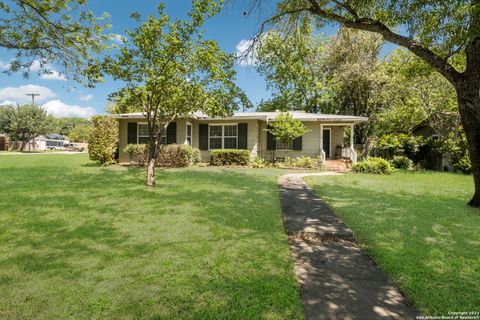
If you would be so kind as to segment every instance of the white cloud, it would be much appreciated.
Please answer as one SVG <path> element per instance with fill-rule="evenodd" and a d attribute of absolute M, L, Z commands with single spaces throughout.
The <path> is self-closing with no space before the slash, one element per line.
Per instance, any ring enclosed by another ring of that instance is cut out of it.
<path fill-rule="evenodd" d="M 82 95 L 78 98 L 82 101 L 90 101 L 93 97 L 93 95 L 89 94 L 85 95 Z"/>
<path fill-rule="evenodd" d="M 11 100 L 5 100 L 2 102 L 0 102 L 0 106 L 15 105 L 16 105 L 16 102 Z"/>
<path fill-rule="evenodd" d="M 251 66 L 255 64 L 256 63 L 255 50 L 251 48 L 253 41 L 249 39 L 241 39 L 236 46 L 236 55 L 238 60 L 238 64 L 242 66 Z"/>
<path fill-rule="evenodd" d="M 67 81 L 67 77 L 66 79 L 65 75 L 61 74 L 57 71 L 52 69 L 53 70 L 49 70 L 48 69 L 49 73 L 42 73 L 40 77 L 45 80 L 52 80 Z"/>
<path fill-rule="evenodd" d="M 90 107 L 83 107 L 76 105 L 70 105 L 66 104 L 59 100 L 53 100 L 46 103 L 42 106 L 47 112 L 52 114 L 58 117 L 78 117 L 87 118 L 93 116 L 96 112 L 94 108 Z"/>
<path fill-rule="evenodd" d="M 29 84 L 24 86 L 16 87 L 6 87 L 0 89 L 0 100 L 9 100 L 14 101 L 18 103 L 27 103 L 31 102 L 31 97 L 26 94 L 35 93 L 40 95 L 35 97 L 35 99 L 38 102 L 44 101 L 51 98 L 55 97 L 55 93 L 48 88 L 42 86 Z"/>
<path fill-rule="evenodd" d="M 125 36 L 118 34 L 112 34 L 111 37 L 112 41 L 118 44 L 123 44 L 124 42 L 127 38 Z"/>
<path fill-rule="evenodd" d="M 8 70 L 10 68 L 10 64 L 9 62 L 5 62 L 1 60 L 0 61 L 0 70 Z"/>

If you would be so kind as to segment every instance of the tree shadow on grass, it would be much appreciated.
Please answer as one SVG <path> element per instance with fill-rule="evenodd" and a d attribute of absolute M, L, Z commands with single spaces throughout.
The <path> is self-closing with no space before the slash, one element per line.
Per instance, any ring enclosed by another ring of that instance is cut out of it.
<path fill-rule="evenodd" d="M 0 209 L 7 233 L 3 240 L 10 253 L 0 261 L 0 268 L 7 272 L 0 277 L 13 282 L 20 280 L 14 270 L 19 269 L 33 281 L 46 281 L 60 277 L 74 286 L 84 283 L 92 283 L 87 292 L 94 290 L 96 273 L 106 274 L 113 279 L 123 278 L 125 283 L 111 281 L 105 309 L 94 307 L 84 317 L 102 316 L 109 318 L 120 310 L 127 314 L 148 318 L 173 318 L 181 314 L 191 318 L 217 318 L 222 316 L 289 318 L 298 317 L 299 300 L 291 270 L 290 257 L 282 223 L 275 176 L 231 170 L 161 170 L 157 172 L 158 185 L 154 188 L 144 187 L 144 170 L 135 168 L 98 168 L 84 167 L 79 171 L 68 171 L 41 166 L 25 172 L 14 168 L 9 174 L 24 180 L 20 183 L 8 181 L 10 196 L 20 196 L 21 200 Z M 91 292 L 83 303 L 70 296 L 65 305 L 56 303 L 56 308 L 72 308 L 72 303 L 79 304 L 103 301 L 104 295 Z M 200 274 L 198 278 L 190 278 L 191 274 Z M 192 294 L 192 299 L 186 298 L 185 293 Z M 228 271 L 222 268 L 223 263 L 228 266 Z"/>
<path fill-rule="evenodd" d="M 354 232 L 360 243 L 365 244 L 368 252 L 391 277 L 403 288 L 409 299 L 415 302 L 416 307 L 428 314 L 445 314 L 450 310 L 462 310 L 472 308 L 480 304 L 477 286 L 472 286 L 473 279 L 478 279 L 480 268 L 464 268 L 479 259 L 480 239 L 477 232 L 480 225 L 477 212 L 473 209 L 466 207 L 465 200 L 454 196 L 430 193 L 416 194 L 409 192 L 395 192 L 388 190 L 374 190 L 355 185 L 327 183 L 314 186 L 321 198 L 330 204 L 334 210 Z M 451 294 L 462 290 L 461 296 Z M 431 292 L 436 292 L 432 297 Z"/>

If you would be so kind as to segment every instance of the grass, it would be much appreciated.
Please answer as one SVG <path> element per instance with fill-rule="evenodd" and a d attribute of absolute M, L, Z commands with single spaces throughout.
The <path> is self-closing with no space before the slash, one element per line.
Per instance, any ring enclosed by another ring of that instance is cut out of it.
<path fill-rule="evenodd" d="M 311 177 L 306 179 L 320 197 L 326 201 L 354 232 L 357 239 L 366 246 L 367 251 L 392 278 L 421 312 L 428 315 L 445 315 L 450 311 L 477 311 L 480 304 L 480 210 L 471 208 L 465 205 L 473 193 L 473 182 L 471 176 L 435 172 L 415 173 L 399 172 L 390 176 L 357 174 L 351 173 L 343 176 Z"/>
<path fill-rule="evenodd" d="M 119 167 L 101 168 L 88 161 L 86 155 L 0 156 L 0 309 L 0 319 L 223 319 L 300 319 L 303 315 L 288 244 L 283 227 L 276 183 L 279 170 L 196 168 L 158 171 L 158 185 L 154 189 L 143 186 L 144 170 Z"/>

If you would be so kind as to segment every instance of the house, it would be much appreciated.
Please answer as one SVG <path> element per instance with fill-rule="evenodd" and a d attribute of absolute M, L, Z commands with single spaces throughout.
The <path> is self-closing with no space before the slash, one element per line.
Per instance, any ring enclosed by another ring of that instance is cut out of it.
<path fill-rule="evenodd" d="M 25 144 L 24 151 L 36 151 L 57 150 L 62 150 L 66 144 L 69 144 L 69 140 L 68 137 L 58 134 L 50 134 L 46 135 L 41 135 L 29 141 Z M 12 150 L 16 150 L 21 148 L 22 142 L 20 141 L 10 141 L 10 146 L 8 147 Z"/>
<path fill-rule="evenodd" d="M 356 154 L 352 147 L 353 143 L 353 135 L 350 135 L 350 143 L 345 145 L 345 128 L 353 129 L 356 124 L 366 121 L 366 117 L 309 113 L 301 111 L 291 111 L 293 118 L 303 122 L 309 131 L 288 144 L 284 145 L 275 140 L 273 135 L 266 131 L 268 124 L 272 122 L 281 112 L 252 112 L 234 113 L 231 117 L 219 118 L 212 118 L 202 113 L 195 113 L 184 119 L 180 119 L 168 126 L 166 133 L 162 139 L 164 144 L 187 144 L 200 150 L 202 161 L 209 161 L 210 150 L 219 149 L 248 149 L 252 157 L 257 156 L 270 160 L 286 157 L 296 157 L 301 156 L 320 157 L 321 161 L 343 157 L 356 162 Z M 119 163 L 126 163 L 130 161 L 127 154 L 123 151 L 127 144 L 148 143 L 148 131 L 145 117 L 140 113 L 129 113 L 116 115 L 119 122 Z"/>
<path fill-rule="evenodd" d="M 413 160 L 421 163 L 427 169 L 441 171 L 453 171 L 452 164 L 450 157 L 434 148 L 433 148 L 431 144 L 426 144 L 428 145 L 421 146 L 416 159 Z M 418 125 L 412 130 L 412 134 L 417 137 L 421 136 L 426 139 L 437 140 L 441 139 L 442 134 L 426 122 L 423 122 Z"/>

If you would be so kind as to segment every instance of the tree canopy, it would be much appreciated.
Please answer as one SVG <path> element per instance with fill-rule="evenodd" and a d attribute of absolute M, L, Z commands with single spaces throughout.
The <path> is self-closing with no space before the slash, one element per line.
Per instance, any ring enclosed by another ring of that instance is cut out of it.
<path fill-rule="evenodd" d="M 310 23 L 318 27 L 333 23 L 337 23 L 347 28 L 372 32 L 380 35 L 387 41 L 407 49 L 425 62 L 452 84 L 455 89 L 462 124 L 467 138 L 476 192 L 468 204 L 480 208 L 480 0 L 436 0 L 432 1 L 414 0 L 288 0 L 282 0 L 277 5 L 277 12 L 262 23 L 260 34 L 271 26 L 283 29 L 303 23 Z M 460 57 L 465 60 L 464 64 L 457 65 L 453 62 Z"/>
<path fill-rule="evenodd" d="M 9 72 L 23 71 L 27 78 L 31 68 L 36 62 L 40 73 L 47 74 L 51 72 L 49 63 L 55 63 L 68 78 L 80 81 L 84 79 L 86 68 L 86 61 L 90 60 L 94 55 L 105 49 L 105 41 L 112 37 L 102 32 L 109 28 L 107 13 L 98 18 L 90 11 L 82 9 L 88 1 L 84 0 L 13 0 L 9 1 L 0 1 L 0 46 L 15 52 L 15 57 L 10 63 Z"/>
<path fill-rule="evenodd" d="M 149 149 L 147 185 L 153 185 L 155 180 L 154 173 L 155 158 L 159 155 L 161 138 L 170 122 L 186 117 L 199 110 L 211 116 L 222 116 L 230 113 L 245 101 L 245 97 L 233 81 L 235 74 L 233 67 L 234 55 L 223 52 L 215 41 L 203 38 L 202 26 L 207 18 L 216 14 L 220 9 L 218 2 L 213 0 L 193 0 L 188 20 L 171 19 L 165 11 L 165 5 L 160 2 L 156 15 L 151 15 L 137 28 L 127 31 L 129 38 L 121 48 L 119 53 L 105 58 L 101 66 L 91 65 L 93 69 L 110 75 L 115 79 L 124 81 L 125 86 L 112 97 L 114 111 L 126 110 L 131 111 L 141 111 L 147 119 L 149 135 Z M 132 18 L 141 22 L 139 13 L 133 13 Z"/>
<path fill-rule="evenodd" d="M 23 151 L 26 144 L 31 140 L 39 136 L 40 135 L 49 133 L 52 130 L 53 116 L 48 115 L 46 111 L 39 107 L 34 105 L 28 104 L 29 105 L 9 106 L 0 107 L 0 132 L 2 131 L 9 134 L 11 140 L 22 141 L 21 150 Z"/>

